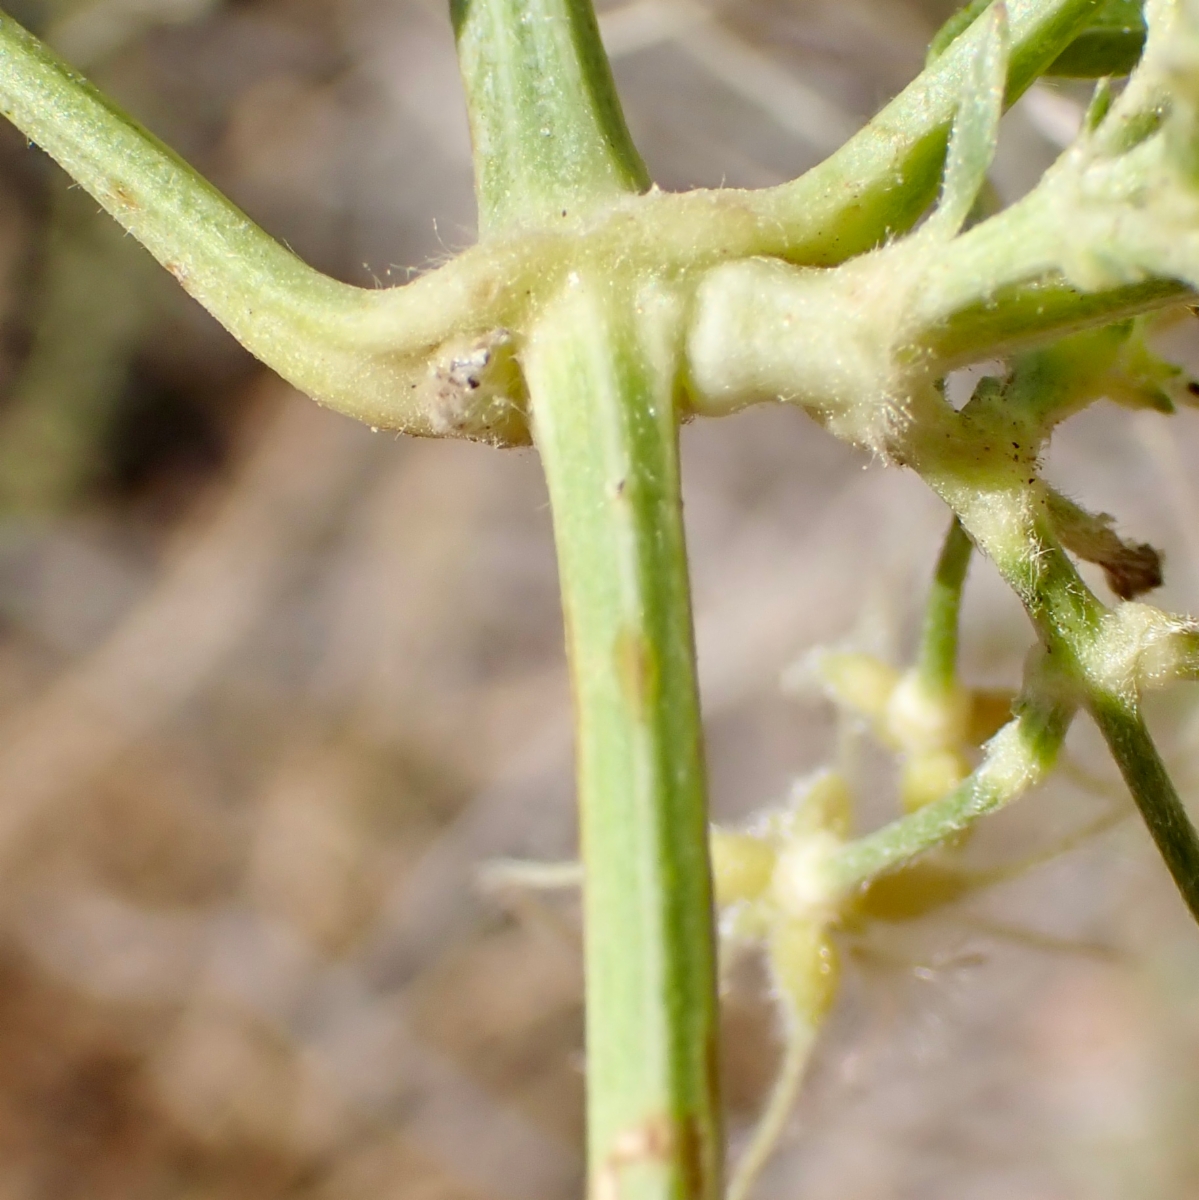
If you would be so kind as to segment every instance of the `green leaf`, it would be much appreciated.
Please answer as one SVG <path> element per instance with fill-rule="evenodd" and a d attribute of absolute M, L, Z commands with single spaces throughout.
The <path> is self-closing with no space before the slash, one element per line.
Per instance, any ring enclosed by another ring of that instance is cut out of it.
<path fill-rule="evenodd" d="M 1006 7 L 1000 0 L 991 7 L 982 19 L 985 29 L 977 50 L 967 64 L 961 80 L 959 103 L 949 142 L 940 203 L 925 227 L 930 236 L 949 238 L 959 233 L 986 182 L 986 175 L 994 156 L 1003 109 L 1010 44 Z"/>
<path fill-rule="evenodd" d="M 1064 50 L 1047 70 L 1048 75 L 1079 78 L 1096 78 L 1128 75 L 1139 61 L 1144 48 L 1147 30 L 1140 0 L 1106 0 L 1078 37 Z"/>
<path fill-rule="evenodd" d="M 1128 75 L 1139 61 L 1145 44 L 1146 28 L 1140 0 L 1106 0 L 1075 38 L 1045 71 L 1047 75 L 1078 78 L 1096 78 Z M 987 8 L 992 0 L 970 0 L 941 26 L 930 42 L 925 62 L 932 64 Z"/>
<path fill-rule="evenodd" d="M 940 27 L 931 40 L 926 57 L 926 64 L 930 64 L 937 60 L 944 52 L 989 6 L 992 0 L 970 0 L 967 4 L 958 10 Z"/>

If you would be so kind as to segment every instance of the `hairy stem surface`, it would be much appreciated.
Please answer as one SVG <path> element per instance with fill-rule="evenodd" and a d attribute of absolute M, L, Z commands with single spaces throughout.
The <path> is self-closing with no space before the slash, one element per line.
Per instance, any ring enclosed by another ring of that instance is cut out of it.
<path fill-rule="evenodd" d="M 1039 633 L 1057 675 L 1094 717 L 1187 907 L 1199 919 L 1199 837 L 1146 729 L 1140 709 L 1139 659 L 1122 634 L 1119 609 L 1109 611 L 1089 589 L 1043 520 L 1035 491 L 1025 495 L 1009 488 L 983 493 L 935 477 L 928 480 L 957 511 L 961 521 L 1021 599 Z"/>

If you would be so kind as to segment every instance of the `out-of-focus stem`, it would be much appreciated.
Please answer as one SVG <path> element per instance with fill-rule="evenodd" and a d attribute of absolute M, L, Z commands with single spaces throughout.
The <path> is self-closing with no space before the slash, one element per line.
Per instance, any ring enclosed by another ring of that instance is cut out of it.
<path fill-rule="evenodd" d="M 940 553 L 926 605 L 918 661 L 918 670 L 925 686 L 933 694 L 948 693 L 956 683 L 961 598 L 973 546 L 958 519 L 954 516 Z"/>
<path fill-rule="evenodd" d="M 829 881 L 838 891 L 848 892 L 903 866 L 920 855 L 949 842 L 982 817 L 1018 799 L 1051 770 L 1075 709 L 1070 701 L 1043 695 L 1034 688 L 1024 697 L 1016 717 L 988 743 L 983 763 L 951 793 L 863 838 L 847 843 L 830 864 Z"/>

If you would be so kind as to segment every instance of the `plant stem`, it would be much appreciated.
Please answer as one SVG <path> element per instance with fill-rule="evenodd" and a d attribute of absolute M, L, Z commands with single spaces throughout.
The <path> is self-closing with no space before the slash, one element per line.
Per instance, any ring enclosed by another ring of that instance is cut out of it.
<path fill-rule="evenodd" d="M 793 1110 L 818 1033 L 817 1026 L 794 1014 L 785 1014 L 783 1035 L 785 1039 L 783 1057 L 773 1086 L 767 1098 L 765 1109 L 731 1176 L 726 1200 L 747 1200 L 767 1161 L 778 1145 Z"/>
<path fill-rule="evenodd" d="M 959 618 L 962 592 L 973 548 L 973 544 L 955 515 L 948 531 L 939 556 L 925 610 L 918 660 L 918 670 L 927 688 L 934 694 L 946 694 L 956 685 L 959 633 Z"/>
<path fill-rule="evenodd" d="M 1028 690 L 1017 715 L 989 742 L 983 763 L 949 795 L 846 845 L 830 864 L 830 881 L 840 892 L 847 892 L 904 865 L 920 855 L 946 843 L 986 815 L 1016 800 L 1050 772 L 1075 710 L 1072 703 L 1049 693 L 1043 695 L 1035 686 Z"/>
<path fill-rule="evenodd" d="M 788 234 L 787 258 L 810 265 L 834 265 L 867 250 L 913 225 L 937 194 L 950 129 L 962 92 L 962 77 L 969 71 L 986 31 L 986 22 L 976 20 L 910 85 L 835 154 L 797 180 L 751 195 L 755 212 L 778 221 Z M 1010 0 L 1007 6 L 1011 34 L 1006 102 L 1012 104 L 1086 24 L 1098 6 L 1097 0 Z"/>
<path fill-rule="evenodd" d="M 1119 246 L 1128 238 L 1129 207 L 1116 197 L 1086 213 L 1088 224 L 1084 238 L 1075 236 L 1084 216 L 1061 194 L 1060 179 L 1049 176 L 1026 198 L 967 231 L 929 261 L 920 286 L 913 294 L 911 323 L 922 352 L 933 355 L 945 372 L 990 355 L 1000 356 L 1083 329 L 1179 302 L 1191 292 L 1184 282 L 1159 276 L 1087 290 L 1074 285 L 1064 275 L 1063 268 L 1080 245 Z"/>
<path fill-rule="evenodd" d="M 530 388 L 535 440 L 543 461 L 551 499 L 574 695 L 585 913 L 589 1180 L 594 1200 L 713 1200 L 720 1188 L 721 1153 L 716 1066 L 717 1017 L 704 766 L 677 461 L 676 362 L 668 349 L 678 315 L 667 301 L 655 321 L 654 299 L 630 297 L 601 278 L 573 280 L 532 332 L 523 360 Z"/>
<path fill-rule="evenodd" d="M 590 210 L 623 195 L 649 188 L 649 175 L 628 133 L 590 0 L 451 0 L 451 11 L 470 118 L 481 237 L 509 225 L 542 226 L 577 217 L 579 208 Z"/>
<path fill-rule="evenodd" d="M 452 263 L 402 287 L 373 291 L 344 286 L 312 270 L 268 236 L 186 164 L 11 18 L 0 14 L 0 112 L 49 154 L 163 264 L 249 350 L 309 394 L 362 420 L 419 433 L 437 432 L 412 391 L 430 351 L 453 335 L 521 325 L 529 309 L 557 288 L 570 258 L 626 264 L 630 271 L 701 269 L 735 257 L 766 254 L 821 266 L 840 263 L 913 224 L 936 193 L 948 132 L 981 29 L 970 29 L 843 148 L 813 171 L 779 188 L 753 192 L 726 190 L 651 195 L 589 223 L 570 212 L 566 238 L 542 229 L 466 252 Z M 556 146 L 557 164 L 526 148 L 518 176 L 536 190 L 549 179 L 544 168 L 568 167 L 562 181 L 574 189 L 589 181 L 611 200 L 619 191 L 644 187 L 645 176 L 625 135 L 593 28 L 577 0 L 538 0 L 560 5 L 570 33 L 555 41 L 545 29 L 533 36 L 532 50 L 562 64 L 573 53 L 579 61 L 555 75 L 556 85 L 505 100 L 527 133 L 550 97 L 583 118 L 580 130 L 548 140 Z M 1011 48 L 1007 98 L 1013 101 L 1087 20 L 1097 0 L 1015 0 L 1009 5 Z M 491 168 L 482 213 L 505 211 L 503 174 Z M 479 69 L 499 53 L 467 31 Z M 510 142 L 480 139 L 476 112 L 476 150 L 487 160 Z M 563 90 L 570 79 L 591 93 L 581 98 Z M 482 91 L 467 82 L 474 110 L 484 103 Z M 483 15 L 464 10 L 459 22 L 464 28 Z M 507 41 L 504 61 L 512 65 L 516 42 Z M 499 438 L 503 432 L 485 428 L 478 433 Z"/>
<path fill-rule="evenodd" d="M 1140 681 L 1135 658 L 1130 662 L 1117 622 L 1119 613 L 1107 610 L 1088 588 L 1038 512 L 1018 491 L 999 489 L 984 495 L 969 486 L 925 477 L 957 511 L 963 524 L 1021 599 L 1038 630 L 1058 676 L 1085 705 L 1097 723 L 1186 905 L 1199 920 L 1199 837 L 1147 731 L 1139 708 Z"/>
<path fill-rule="evenodd" d="M 204 178 L 11 18 L 0 12 L 0 112 L 61 165 L 82 186 L 251 352 L 309 395 L 354 418 L 424 434 L 439 432 L 428 381 L 428 352 L 460 328 L 481 292 L 493 298 L 496 286 L 479 288 L 478 267 L 504 274 L 520 298 L 524 276 L 502 255 L 487 264 L 463 264 L 466 272 L 435 273 L 403 288 L 375 292 L 339 283 L 308 266 L 264 232 Z M 468 427 L 456 432 L 501 438 L 510 431 Z"/>
<path fill-rule="evenodd" d="M 1151 835 L 1192 915 L 1199 921 L 1199 839 L 1148 731 L 1138 707 L 1119 696 L 1097 692 L 1089 697 L 1087 707 L 1103 735 Z"/>

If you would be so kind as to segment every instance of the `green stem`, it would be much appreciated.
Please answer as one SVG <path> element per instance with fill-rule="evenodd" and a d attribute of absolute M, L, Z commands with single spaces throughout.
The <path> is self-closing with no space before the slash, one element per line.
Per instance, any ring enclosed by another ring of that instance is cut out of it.
<path fill-rule="evenodd" d="M 374 291 L 344 285 L 314 270 L 274 240 L 180 158 L 6 14 L 0 13 L 0 112 L 63 167 L 251 352 L 309 395 L 357 419 L 419 433 L 452 433 L 521 440 L 520 421 L 460 421 L 461 428 L 445 429 L 444 388 L 428 369 L 429 353 L 468 324 L 472 309 L 491 308 L 474 327 L 479 333 L 499 323 L 497 277 L 506 279 L 519 303 L 524 301 L 526 276 L 540 264 L 513 263 L 509 252 L 471 260 L 402 288 Z"/>
<path fill-rule="evenodd" d="M 755 212 L 778 221 L 788 234 L 787 259 L 811 265 L 836 265 L 911 227 L 937 195 L 951 125 L 962 93 L 962 81 L 978 53 L 986 22 L 976 20 L 910 85 L 834 155 L 795 181 L 751 195 Z M 1011 0 L 1007 5 L 1010 39 L 1006 103 L 1013 103 L 1087 24 L 1099 0 Z"/>
<path fill-rule="evenodd" d="M 713 1200 L 720 1188 L 721 1156 L 716 1069 L 717 1020 L 704 765 L 679 487 L 674 355 L 663 349 L 677 339 L 674 308 L 622 294 L 601 277 L 577 279 L 547 310 L 524 352 L 535 434 L 549 486 L 574 692 L 585 911 L 589 1174 L 592 1196 L 630 1200 Z"/>
<path fill-rule="evenodd" d="M 0 515 L 13 509 L 27 513 L 60 511 L 95 481 L 100 445 L 110 429 L 125 385 L 133 347 L 144 337 L 155 302 L 160 302 L 170 283 L 141 252 L 79 189 L 70 188 L 65 177 L 53 179 L 49 225 L 33 320 L 34 335 L 30 351 L 0 410 Z"/>
<path fill-rule="evenodd" d="M 903 866 L 915 858 L 952 840 L 982 817 L 1013 802 L 1049 774 L 1074 713 L 1074 704 L 1048 691 L 1043 694 L 1035 685 L 1029 688 L 1016 716 L 988 743 L 983 763 L 950 794 L 862 838 L 848 843 L 830 864 L 830 881 L 839 892 L 846 893 Z"/>
<path fill-rule="evenodd" d="M 1192 915 L 1199 921 L 1199 838 L 1145 725 L 1137 706 L 1118 696 L 1097 691 L 1088 698 L 1087 707 L 1102 733 L 1154 841 Z"/>
<path fill-rule="evenodd" d="M 451 0 L 451 11 L 470 118 L 481 236 L 510 225 L 541 226 L 572 218 L 623 195 L 648 189 L 649 175 L 628 133 L 590 0 Z"/>
<path fill-rule="evenodd" d="M 364 420 L 419 432 L 438 431 L 412 392 L 430 350 L 453 335 L 517 326 L 539 298 L 556 289 L 572 251 L 546 230 L 471 253 L 407 286 L 375 292 L 346 287 L 311 270 L 261 231 L 192 169 L 11 19 L 0 15 L 0 111 L 50 154 L 201 301 L 246 347 L 311 395 Z M 576 256 L 638 269 L 705 267 L 738 256 L 768 254 L 813 264 L 837 264 L 913 224 L 935 194 L 948 132 L 980 29 L 969 30 L 841 150 L 813 171 L 780 188 L 756 192 L 726 190 L 652 195 L 593 224 L 569 225 Z M 644 185 L 644 175 L 627 140 L 588 21 L 564 6 L 570 46 L 539 33 L 532 50 L 551 56 L 577 52 L 578 63 L 555 78 L 574 78 L 589 95 L 567 100 L 583 119 L 579 130 L 553 142 L 560 159 L 539 160 L 526 149 L 519 175 L 540 187 L 542 167 L 576 162 L 565 180 L 572 186 L 608 182 L 606 196 Z M 1013 100 L 1086 22 L 1096 0 L 1017 0 L 1009 6 L 1011 37 L 1008 101 Z M 532 91 L 503 103 L 518 110 L 526 133 L 549 93 Z M 487 185 L 484 212 L 504 210 L 502 172 Z M 478 153 L 490 161 L 503 141 L 482 140 L 476 127 Z M 468 29 L 482 71 L 493 53 Z M 484 104 L 481 90 L 468 86 L 476 111 Z M 465 30 L 476 18 L 468 9 L 460 22 Z"/>
<path fill-rule="evenodd" d="M 956 686 L 959 636 L 959 618 L 962 594 L 973 545 L 955 515 L 947 533 L 937 564 L 932 585 L 926 604 L 918 662 L 918 670 L 927 688 L 935 694 L 945 694 Z"/>
<path fill-rule="evenodd" d="M 1042 274 L 1026 273 L 1023 279 L 991 287 L 984 278 L 969 286 L 973 295 L 960 298 L 961 307 L 929 317 L 917 353 L 927 353 L 945 373 L 990 357 L 1003 357 L 1048 344 L 1064 336 L 1106 325 L 1134 316 L 1187 302 L 1195 293 L 1185 284 L 1172 279 L 1151 278 L 1135 284 L 1088 292 L 1080 291 L 1050 267 Z M 964 281 L 971 266 L 957 263 Z"/>
<path fill-rule="evenodd" d="M 1188 909 L 1199 918 L 1199 837 L 1148 733 L 1139 706 L 1138 660 L 1129 661 L 1127 643 L 1118 624 L 1119 613 L 1107 610 L 1085 584 L 1047 526 L 1046 519 L 1019 489 L 999 489 L 986 494 L 965 481 L 950 481 L 935 475 L 927 479 L 958 513 L 962 523 L 1020 597 L 1039 632 L 1059 678 L 1079 697 L 1096 721 Z"/>
<path fill-rule="evenodd" d="M 712 270 L 698 283 L 689 338 L 691 398 L 697 413 L 722 415 L 756 403 L 785 399 L 815 411 L 838 436 L 877 448 L 880 436 L 888 438 L 886 406 L 909 389 L 982 359 L 998 357 L 1184 300 L 1190 293 L 1184 285 L 1163 278 L 1084 293 L 1068 283 L 1060 271 L 1061 228 L 1043 237 L 1030 209 L 1022 209 L 1019 221 L 1008 222 L 1009 209 L 940 247 L 917 235 L 824 272 L 758 257 L 729 262 Z M 1115 238 L 1122 211 L 1113 205 L 1104 237 Z M 989 236 L 997 222 L 1009 236 L 1005 239 Z M 985 243 L 972 241 L 982 229 L 989 232 Z"/>
<path fill-rule="evenodd" d="M 817 1025 L 789 1012 L 784 1019 L 783 1035 L 785 1040 L 783 1056 L 775 1081 L 767 1098 L 764 1110 L 731 1176 L 725 1200 L 747 1200 L 764 1167 L 779 1143 L 793 1110 L 818 1034 Z"/>
<path fill-rule="evenodd" d="M 1057 179 L 1047 177 L 1030 196 L 961 235 L 928 261 L 908 317 L 920 352 L 934 356 L 941 370 L 948 371 L 988 356 L 1001 356 L 1084 329 L 1177 303 L 1192 293 L 1190 287 L 1177 280 L 1153 276 L 1142 281 L 1083 290 L 1064 277 L 1063 266 L 1079 243 L 1069 225 L 1082 221 L 1076 205 L 1061 194 Z M 1088 212 L 1086 246 L 1121 246 L 1130 218 L 1128 205 L 1116 197 Z"/>

